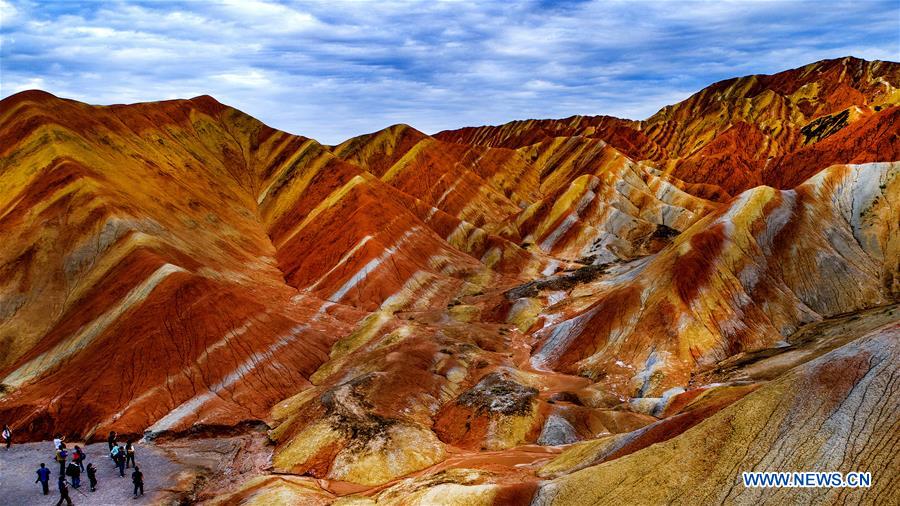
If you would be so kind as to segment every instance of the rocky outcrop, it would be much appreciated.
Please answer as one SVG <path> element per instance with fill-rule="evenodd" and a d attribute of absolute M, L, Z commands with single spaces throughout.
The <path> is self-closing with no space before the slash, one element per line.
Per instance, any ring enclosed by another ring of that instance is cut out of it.
<path fill-rule="evenodd" d="M 897 442 L 898 403 L 894 394 L 900 358 L 900 326 L 894 323 L 792 370 L 673 439 L 601 465 L 589 467 L 542 485 L 531 504 L 583 504 L 664 503 L 686 504 L 731 502 L 737 504 L 790 501 L 804 504 L 846 502 L 876 504 L 890 501 L 899 462 L 895 449 Z M 874 475 L 871 488 L 752 488 L 741 485 L 741 472 L 784 470 L 854 472 L 869 472 Z"/>
<path fill-rule="evenodd" d="M 446 404 L 436 421 L 437 433 L 442 440 L 461 446 L 473 446 L 491 450 L 510 448 L 529 441 L 529 433 L 535 430 L 534 422 L 537 409 L 537 389 L 520 384 L 506 374 L 496 372 L 484 376 L 475 386 L 464 392 L 453 401 Z"/>
<path fill-rule="evenodd" d="M 830 167 L 791 192 L 762 187 L 745 192 L 677 237 L 669 247 L 628 271 L 599 280 L 573 294 L 581 295 L 567 304 L 558 304 L 544 318 L 544 327 L 536 333 L 543 338 L 532 359 L 536 364 L 570 371 L 600 379 L 629 397 L 657 396 L 674 387 L 685 386 L 693 372 L 737 353 L 771 346 L 803 324 L 840 313 L 859 310 L 897 299 L 898 239 L 895 224 L 900 221 L 900 215 L 888 196 L 900 193 L 900 163 Z"/>

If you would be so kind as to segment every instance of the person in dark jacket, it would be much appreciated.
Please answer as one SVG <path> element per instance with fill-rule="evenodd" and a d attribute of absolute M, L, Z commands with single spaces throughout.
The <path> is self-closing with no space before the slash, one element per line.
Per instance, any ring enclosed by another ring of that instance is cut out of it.
<path fill-rule="evenodd" d="M 96 491 L 97 480 L 96 475 L 96 469 L 92 463 L 89 463 L 87 467 L 87 475 L 90 485 L 90 489 L 92 492 Z"/>
<path fill-rule="evenodd" d="M 12 430 L 8 425 L 4 424 L 2 435 L 6 446 L 6 450 L 9 450 L 12 443 Z"/>
<path fill-rule="evenodd" d="M 74 461 L 69 463 L 66 469 L 66 475 L 72 478 L 72 486 L 76 489 L 80 488 L 80 479 L 81 471 L 78 465 Z"/>
<path fill-rule="evenodd" d="M 141 497 L 144 493 L 143 486 L 144 486 L 143 479 L 143 475 L 138 466 L 135 466 L 132 475 L 132 479 L 134 487 L 133 495 L 136 499 L 138 496 L 138 490 L 140 490 Z"/>
<path fill-rule="evenodd" d="M 108 437 L 108 443 L 110 452 L 111 452 L 116 443 L 117 435 L 118 434 L 114 431 L 110 431 Z"/>
<path fill-rule="evenodd" d="M 118 450 L 116 458 L 116 464 L 118 468 L 120 473 L 120 477 L 126 476 L 124 472 L 126 459 L 125 455 L 125 451 L 122 446 L 118 446 Z"/>
<path fill-rule="evenodd" d="M 126 443 L 125 448 L 126 464 L 126 468 L 130 467 L 129 464 L 136 467 L 135 460 L 135 451 L 132 440 L 128 440 Z"/>
<path fill-rule="evenodd" d="M 68 506 L 73 506 L 73 503 L 69 496 L 68 484 L 67 483 L 64 476 L 60 475 L 58 482 L 58 486 L 60 494 L 60 498 L 56 505 L 57 506 L 61 506 L 64 500 Z"/>
<path fill-rule="evenodd" d="M 45 464 L 41 462 L 40 467 L 37 471 L 38 479 L 37 477 L 36 483 L 40 483 L 42 487 L 43 492 L 44 496 L 49 494 L 49 481 L 51 472 L 45 465 Z"/>

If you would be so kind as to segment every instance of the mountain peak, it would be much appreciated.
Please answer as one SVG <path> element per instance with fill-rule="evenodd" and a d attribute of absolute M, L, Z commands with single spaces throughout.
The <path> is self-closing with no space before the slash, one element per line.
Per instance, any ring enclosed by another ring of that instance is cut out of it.
<path fill-rule="evenodd" d="M 61 100 L 60 98 L 46 91 L 38 89 L 29 89 L 15 93 L 3 99 L 3 102 L 15 102 L 26 101 L 43 102 L 57 100 Z"/>

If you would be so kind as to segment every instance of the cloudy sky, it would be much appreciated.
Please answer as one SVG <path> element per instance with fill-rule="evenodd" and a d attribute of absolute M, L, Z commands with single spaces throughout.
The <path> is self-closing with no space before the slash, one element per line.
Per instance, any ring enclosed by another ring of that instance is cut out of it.
<path fill-rule="evenodd" d="M 507 2 L 502 0 L 471 2 L 282 2 L 255 0 L 170 2 L 48 2 L 0 0 L 0 95 L 4 96 L 37 87 L 63 97 L 100 104 L 157 100 L 209 94 L 280 129 L 334 143 L 402 121 L 430 133 L 443 129 L 536 117 L 563 117 L 575 114 L 606 114 L 641 119 L 717 80 L 754 73 L 771 73 L 827 58 L 852 55 L 868 59 L 900 60 L 900 0 L 864 0 L 844 3 L 792 1 L 738 2 Z"/>

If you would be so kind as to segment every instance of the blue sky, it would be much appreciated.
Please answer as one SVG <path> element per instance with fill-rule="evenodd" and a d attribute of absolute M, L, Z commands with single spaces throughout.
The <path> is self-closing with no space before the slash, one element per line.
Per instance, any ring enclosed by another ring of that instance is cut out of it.
<path fill-rule="evenodd" d="M 461 126 L 502 123 L 513 119 L 559 117 L 575 114 L 606 114 L 641 119 L 717 80 L 754 73 L 771 73 L 823 59 L 851 55 L 868 59 L 900 60 L 900 0 L 841 3 L 793 1 L 739 2 L 503 2 L 357 2 L 343 1 L 294 3 L 256 0 L 172 2 L 46 2 L 0 0 L 0 96 L 36 87 L 61 96 L 98 104 L 159 100 L 209 94 L 280 129 L 332 143 L 396 123 L 408 123 L 428 133 Z"/>

